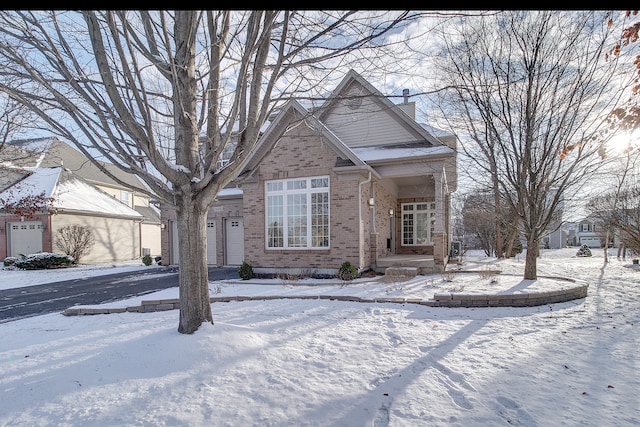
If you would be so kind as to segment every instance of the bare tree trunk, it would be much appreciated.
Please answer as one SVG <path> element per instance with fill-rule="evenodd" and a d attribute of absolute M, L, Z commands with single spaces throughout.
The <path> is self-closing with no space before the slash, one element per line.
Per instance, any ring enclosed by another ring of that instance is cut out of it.
<path fill-rule="evenodd" d="M 177 221 L 180 261 L 179 275 L 180 311 L 178 332 L 190 334 L 196 331 L 203 322 L 213 323 L 208 284 L 208 271 L 206 255 L 207 251 L 206 230 L 207 209 L 190 202 L 190 198 L 186 196 L 184 203 L 180 204 L 177 213 Z"/>
<path fill-rule="evenodd" d="M 514 223 L 509 234 L 507 244 L 505 256 L 505 258 L 510 258 L 512 257 L 514 242 L 515 244 L 515 240 L 518 235 L 518 226 L 519 220 L 518 216 L 515 216 L 514 221 Z"/>
<path fill-rule="evenodd" d="M 502 222 L 503 214 L 500 199 L 499 189 L 499 185 L 497 182 L 497 174 L 493 173 L 493 184 L 494 204 L 496 213 L 495 228 L 496 243 L 495 246 L 496 258 L 503 258 L 503 247 L 502 226 Z"/>
<path fill-rule="evenodd" d="M 539 254 L 539 242 L 537 239 L 527 238 L 527 248 L 525 262 L 524 274 L 523 279 L 528 280 L 537 280 L 537 258 Z"/>

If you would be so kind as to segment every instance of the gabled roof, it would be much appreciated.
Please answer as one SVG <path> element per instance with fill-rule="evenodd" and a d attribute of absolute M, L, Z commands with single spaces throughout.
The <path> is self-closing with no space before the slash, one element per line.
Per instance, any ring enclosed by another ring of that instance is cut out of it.
<path fill-rule="evenodd" d="M 319 119 L 322 120 L 329 113 L 333 105 L 346 97 L 349 97 L 348 90 L 354 82 L 365 89 L 371 97 L 381 104 L 382 108 L 390 115 L 410 128 L 425 140 L 433 145 L 445 145 L 438 138 L 430 133 L 424 126 L 420 124 L 403 111 L 399 106 L 395 104 L 384 95 L 354 70 L 349 70 L 343 79 L 334 90 L 331 95 L 319 109 Z"/>
<path fill-rule="evenodd" d="M 44 193 L 45 197 L 54 199 L 49 208 L 57 212 L 98 214 L 102 216 L 141 219 L 142 215 L 98 188 L 60 166 L 51 168 L 33 168 L 28 175 L 1 193 L 0 198 L 9 203 L 17 201 L 28 195 L 35 196 Z"/>
<path fill-rule="evenodd" d="M 89 182 L 100 185 L 111 186 L 117 188 L 125 188 L 104 173 L 82 153 L 70 145 L 54 137 L 45 137 L 22 140 L 9 141 L 0 154 L 0 159 L 4 166 L 35 168 L 41 168 L 62 166 Z M 128 184 L 127 189 L 136 190 L 141 190 L 145 188 L 145 184 L 134 175 L 127 173 L 110 163 L 99 162 L 112 174 Z M 16 155 L 17 152 L 32 153 L 30 156 Z"/>
<path fill-rule="evenodd" d="M 292 123 L 304 121 L 313 128 L 316 129 L 325 140 L 343 159 L 351 161 L 353 165 L 368 168 L 370 167 L 348 147 L 332 132 L 306 109 L 301 104 L 294 100 L 290 100 L 285 104 L 276 117 L 260 138 L 240 170 L 252 170 L 256 168 L 264 157 Z"/>

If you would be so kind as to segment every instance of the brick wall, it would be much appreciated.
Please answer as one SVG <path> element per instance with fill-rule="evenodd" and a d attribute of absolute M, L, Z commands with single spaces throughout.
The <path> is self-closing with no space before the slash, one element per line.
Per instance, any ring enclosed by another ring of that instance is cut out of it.
<path fill-rule="evenodd" d="M 243 184 L 245 240 L 245 258 L 257 271 L 268 269 L 279 271 L 290 269 L 338 269 L 343 262 L 347 261 L 356 266 L 364 268 L 369 266 L 369 226 L 368 221 L 362 224 L 362 230 L 358 223 L 359 209 L 367 219 L 370 210 L 365 201 L 369 198 L 369 184 L 362 185 L 362 199 L 358 201 L 359 183 L 368 178 L 357 171 L 348 173 L 337 173 L 334 169 L 338 155 L 332 147 L 310 129 L 301 125 L 289 132 L 280 139 L 260 163 L 257 179 L 253 182 Z M 276 179 L 287 179 L 328 175 L 330 182 L 330 249 L 296 250 L 266 249 L 265 238 L 265 181 Z"/>

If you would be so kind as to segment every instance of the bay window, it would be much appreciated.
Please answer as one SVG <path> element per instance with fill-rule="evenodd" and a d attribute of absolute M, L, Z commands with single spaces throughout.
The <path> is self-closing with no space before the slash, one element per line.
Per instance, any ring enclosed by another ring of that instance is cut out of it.
<path fill-rule="evenodd" d="M 329 248 L 329 177 L 315 177 L 267 181 L 265 185 L 266 217 L 266 247 L 270 249 L 296 249 Z"/>

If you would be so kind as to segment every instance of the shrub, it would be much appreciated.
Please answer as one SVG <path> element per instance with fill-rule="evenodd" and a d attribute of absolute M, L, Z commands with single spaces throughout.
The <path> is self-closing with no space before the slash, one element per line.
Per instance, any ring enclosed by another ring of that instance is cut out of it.
<path fill-rule="evenodd" d="M 580 248 L 576 254 L 576 256 L 581 257 L 591 257 L 592 255 L 590 248 L 585 244 L 583 244 Z"/>
<path fill-rule="evenodd" d="M 26 270 L 49 269 L 62 268 L 71 266 L 75 260 L 70 256 L 65 254 L 43 253 L 36 253 L 24 257 L 15 261 L 14 266 L 18 268 Z"/>
<path fill-rule="evenodd" d="M 71 225 L 67 225 L 57 230 L 55 237 L 55 245 L 64 253 L 74 258 L 75 262 L 79 264 L 81 256 L 88 254 L 94 243 L 95 239 L 93 230 L 89 226 Z"/>
<path fill-rule="evenodd" d="M 353 266 L 349 261 L 343 263 L 340 267 L 338 271 L 337 277 L 341 280 L 345 281 L 349 281 L 354 279 L 358 277 L 358 272 L 355 266 Z"/>
<path fill-rule="evenodd" d="M 17 257 L 6 257 L 3 262 L 3 263 L 5 267 L 13 266 L 18 259 Z"/>
<path fill-rule="evenodd" d="M 247 280 L 251 279 L 255 276 L 254 275 L 252 267 L 247 261 L 243 261 L 240 267 L 238 267 L 238 271 L 239 277 L 243 280 Z"/>
<path fill-rule="evenodd" d="M 153 261 L 152 257 L 148 254 L 147 254 L 142 257 L 142 261 L 145 266 L 147 266 L 151 265 Z"/>

